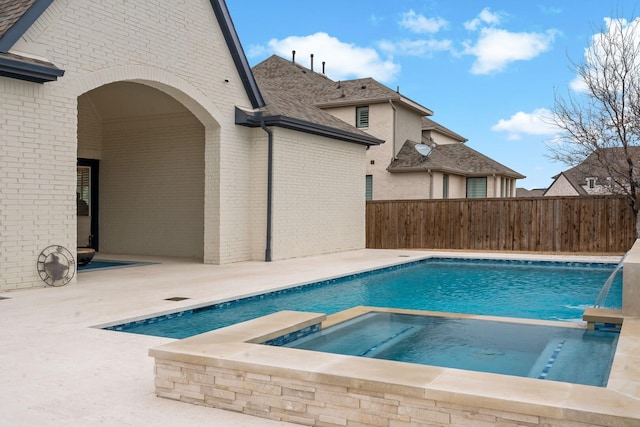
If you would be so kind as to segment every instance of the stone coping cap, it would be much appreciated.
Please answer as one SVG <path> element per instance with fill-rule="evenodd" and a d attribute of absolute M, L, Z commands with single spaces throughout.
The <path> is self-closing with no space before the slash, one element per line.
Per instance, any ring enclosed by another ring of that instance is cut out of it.
<path fill-rule="evenodd" d="M 284 311 L 150 349 L 149 355 L 159 360 L 224 368 L 354 388 L 360 388 L 390 394 L 406 395 L 421 398 L 454 402 L 458 404 L 485 407 L 498 410 L 623 427 L 639 425 L 640 421 L 640 364 L 635 365 L 633 376 L 629 377 L 628 361 L 619 367 L 627 373 L 620 385 L 624 390 L 618 391 L 611 387 L 611 382 L 621 381 L 620 375 L 610 381 L 609 387 L 605 388 L 536 379 L 366 358 L 255 344 L 322 321 L 327 317 L 322 314 Z M 372 311 L 407 311 L 360 307 L 350 310 L 353 316 Z M 640 348 L 640 342 L 634 339 L 628 348 L 623 347 L 621 357 Z M 342 312 L 329 317 L 327 323 L 332 323 L 332 317 L 353 317 Z M 633 319 L 634 332 L 640 328 L 640 319 Z M 471 316 L 479 319 L 494 320 L 487 316 Z M 613 366 L 612 377 L 617 376 Z M 565 322 L 551 322 L 560 325 Z"/>

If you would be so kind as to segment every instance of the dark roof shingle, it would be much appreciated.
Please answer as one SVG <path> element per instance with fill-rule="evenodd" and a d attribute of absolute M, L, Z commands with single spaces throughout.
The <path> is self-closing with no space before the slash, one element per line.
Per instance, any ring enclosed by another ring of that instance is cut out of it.
<path fill-rule="evenodd" d="M 557 175 L 553 176 L 554 183 L 562 174 L 580 195 L 588 195 L 583 186 L 587 183 L 587 178 L 596 178 L 601 184 L 612 178 L 624 182 L 628 171 L 624 149 L 621 147 L 611 147 L 598 150 L 591 153 L 579 164 Z M 640 163 L 640 147 L 636 146 L 628 147 L 629 153 L 636 163 Z"/>
<path fill-rule="evenodd" d="M 432 114 L 431 111 L 397 92 L 392 90 L 371 78 L 366 78 L 342 81 L 335 81 L 322 74 L 306 68 L 298 64 L 275 55 L 273 55 L 252 68 L 253 74 L 260 83 L 260 87 L 268 87 L 274 90 L 285 91 L 291 96 L 320 108 L 329 106 L 366 104 L 394 101 L 401 102 L 425 115 Z"/>
<path fill-rule="evenodd" d="M 0 0 L 0 40 L 8 30 L 21 18 L 36 1 L 37 0 Z"/>
<path fill-rule="evenodd" d="M 407 140 L 400 150 L 396 159 L 392 160 L 387 170 L 391 172 L 404 172 L 421 171 L 427 169 L 466 176 L 485 176 L 493 174 L 521 179 L 525 177 L 515 171 L 463 144 L 455 144 L 437 145 L 426 158 L 419 154 L 415 148 L 416 142 Z"/>

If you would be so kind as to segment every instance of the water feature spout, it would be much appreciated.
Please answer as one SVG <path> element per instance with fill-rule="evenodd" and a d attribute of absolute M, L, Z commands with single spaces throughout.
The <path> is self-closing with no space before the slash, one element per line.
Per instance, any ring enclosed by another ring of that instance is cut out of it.
<path fill-rule="evenodd" d="M 601 308 L 605 301 L 608 295 L 611 286 L 618 272 L 623 266 L 623 264 L 628 254 L 628 251 L 621 259 L 613 271 L 604 283 L 599 293 L 596 298 L 594 305 L 595 308 Z"/>

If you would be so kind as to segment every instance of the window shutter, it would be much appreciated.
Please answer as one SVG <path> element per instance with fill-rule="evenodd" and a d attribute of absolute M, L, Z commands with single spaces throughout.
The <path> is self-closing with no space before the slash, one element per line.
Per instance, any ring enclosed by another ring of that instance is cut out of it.
<path fill-rule="evenodd" d="M 362 107 L 357 107 L 356 110 L 356 127 L 360 128 L 364 128 L 369 127 L 369 108 L 368 106 L 364 106 Z"/>

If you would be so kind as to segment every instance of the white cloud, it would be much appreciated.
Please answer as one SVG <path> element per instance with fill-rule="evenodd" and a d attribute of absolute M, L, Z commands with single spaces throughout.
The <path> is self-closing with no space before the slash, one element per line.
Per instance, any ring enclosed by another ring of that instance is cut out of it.
<path fill-rule="evenodd" d="M 553 114 L 550 110 L 543 108 L 539 108 L 530 113 L 526 113 L 521 111 L 514 114 L 508 119 L 500 119 L 497 124 L 491 127 L 491 130 L 495 132 L 507 132 L 509 140 L 517 140 L 521 139 L 523 134 L 528 135 L 542 135 L 553 136 L 561 131 L 552 123 Z"/>
<path fill-rule="evenodd" d="M 333 80 L 342 80 L 354 78 L 371 77 L 382 82 L 392 82 L 400 71 L 400 65 L 393 62 L 392 58 L 382 59 L 375 49 L 343 42 L 323 32 L 319 32 L 308 36 L 291 36 L 281 40 L 273 39 L 268 42 L 268 47 L 262 49 L 262 52 L 269 51 L 285 58 L 290 58 L 293 50 L 296 50 L 296 62 L 308 67 L 310 66 L 310 55 L 314 53 L 314 69 L 320 70 L 322 61 L 326 61 L 326 72 Z"/>
<path fill-rule="evenodd" d="M 543 33 L 513 33 L 506 30 L 493 28 L 483 28 L 475 45 L 466 44 L 464 53 L 476 56 L 476 60 L 472 66 L 471 73 L 476 74 L 487 74 L 501 71 L 509 64 L 515 61 L 532 59 L 549 49 L 554 40 L 557 33 L 554 29 Z"/>
<path fill-rule="evenodd" d="M 378 42 L 378 47 L 387 54 L 394 55 L 419 56 L 430 56 L 437 52 L 453 50 L 453 44 L 451 40 L 420 39 L 418 40 L 403 40 L 396 42 L 385 40 Z"/>
<path fill-rule="evenodd" d="M 400 23 L 400 26 L 413 32 L 418 34 L 431 33 L 435 33 L 448 25 L 447 21 L 441 18 L 428 18 L 411 10 L 408 12 L 403 13 Z"/>
<path fill-rule="evenodd" d="M 595 78 L 593 81 L 604 78 L 602 74 L 602 67 L 597 58 L 605 58 L 607 55 L 604 50 L 604 45 L 608 45 L 612 42 L 620 46 L 630 43 L 635 46 L 640 46 L 640 17 L 630 22 L 625 19 L 604 18 L 605 26 L 604 33 L 600 32 L 593 35 L 589 46 L 585 49 L 584 58 L 584 63 Z M 581 75 L 576 75 L 569 85 L 572 90 L 579 93 L 583 93 L 589 91 Z M 618 53 L 613 55 L 615 59 L 620 59 L 615 57 Z M 619 52 L 621 49 L 613 49 Z M 640 66 L 640 64 L 635 65 Z"/>
<path fill-rule="evenodd" d="M 494 13 L 489 10 L 491 9 L 487 7 L 481 11 L 477 17 L 472 20 L 468 21 L 463 24 L 466 29 L 472 31 L 477 30 L 480 26 L 484 25 L 488 25 L 492 26 L 497 25 L 501 22 L 502 16 L 498 13 Z"/>
<path fill-rule="evenodd" d="M 581 76 L 576 76 L 569 84 L 570 87 L 573 91 L 581 93 L 585 93 L 589 90 L 584 80 Z"/>

